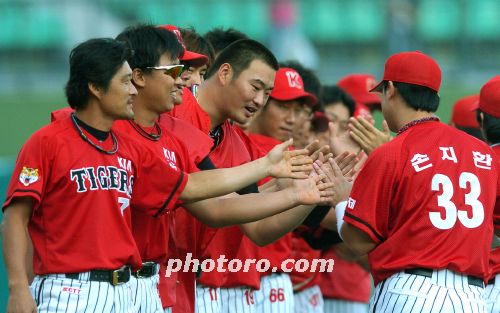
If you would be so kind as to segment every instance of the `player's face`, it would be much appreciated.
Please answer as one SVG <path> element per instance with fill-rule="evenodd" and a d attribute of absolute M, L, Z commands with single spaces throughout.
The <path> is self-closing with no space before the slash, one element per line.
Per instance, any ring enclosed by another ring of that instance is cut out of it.
<path fill-rule="evenodd" d="M 224 87 L 225 106 L 221 109 L 226 114 L 225 118 L 229 118 L 241 124 L 245 124 L 267 101 L 270 93 L 274 85 L 274 80 L 276 72 L 272 67 L 259 60 L 255 60 L 250 63 L 248 68 L 241 72 L 239 76 L 233 79 Z"/>
<path fill-rule="evenodd" d="M 132 71 L 128 63 L 124 61 L 124 63 L 111 80 L 108 89 L 100 94 L 100 99 L 102 111 L 113 119 L 115 120 L 126 119 L 131 119 L 134 117 L 133 106 L 133 98 L 137 95 L 137 91 L 135 87 L 132 83 Z"/>
<path fill-rule="evenodd" d="M 285 141 L 292 137 L 294 129 L 298 126 L 297 123 L 299 117 L 302 113 L 305 105 L 298 100 L 286 101 L 278 101 L 273 99 L 269 99 L 268 103 L 262 111 L 260 111 L 253 122 L 255 123 L 259 123 L 260 130 L 263 134 L 281 141 Z"/>
<path fill-rule="evenodd" d="M 336 134 L 340 135 L 346 131 L 349 119 L 349 111 L 341 102 L 337 102 L 332 104 L 326 104 L 324 110 L 325 114 L 328 118 L 334 125 L 336 130 Z"/>
<path fill-rule="evenodd" d="M 190 88 L 194 85 L 199 85 L 204 81 L 204 77 L 208 68 L 207 64 L 197 67 L 191 66 L 188 64 L 186 64 L 187 69 L 182 73 L 182 78 L 186 86 L 186 87 Z"/>
<path fill-rule="evenodd" d="M 180 87 L 176 84 L 177 80 L 181 81 L 180 77 L 175 79 L 163 70 L 152 70 L 151 72 L 145 75 L 146 83 L 146 88 L 142 92 L 146 93 L 145 95 L 148 99 L 146 104 L 150 109 L 156 113 L 161 113 L 170 111 L 173 107 Z M 155 66 L 165 66 L 179 64 L 179 60 L 176 58 L 172 58 L 170 54 L 166 53 L 161 56 L 158 64 Z"/>

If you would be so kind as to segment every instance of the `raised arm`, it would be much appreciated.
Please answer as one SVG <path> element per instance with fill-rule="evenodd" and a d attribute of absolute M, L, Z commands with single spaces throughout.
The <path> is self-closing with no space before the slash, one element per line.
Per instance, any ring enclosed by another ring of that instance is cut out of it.
<path fill-rule="evenodd" d="M 237 167 L 204 171 L 190 174 L 187 185 L 181 194 L 179 199 L 189 202 L 197 201 L 230 193 L 239 190 L 268 176 L 301 179 L 307 178 L 307 174 L 304 173 L 312 170 L 312 159 L 308 156 L 308 151 L 304 149 L 302 150 L 287 151 L 288 146 L 291 144 L 291 139 L 275 147 L 264 157 Z"/>
<path fill-rule="evenodd" d="M 3 239 L 3 256 L 7 271 L 8 277 L 9 298 L 7 306 L 7 312 L 36 312 L 36 305 L 32 296 L 29 290 L 29 271 L 27 267 L 27 260 L 29 253 L 29 247 L 30 241 L 28 233 L 27 226 L 31 216 L 32 208 L 32 199 L 27 197 L 17 199 L 5 209 L 2 225 Z"/>

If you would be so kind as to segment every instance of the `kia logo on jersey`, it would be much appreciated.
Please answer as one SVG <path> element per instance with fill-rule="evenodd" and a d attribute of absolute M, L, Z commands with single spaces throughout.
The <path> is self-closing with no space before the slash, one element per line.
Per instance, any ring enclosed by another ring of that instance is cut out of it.
<path fill-rule="evenodd" d="M 352 199 L 354 198 L 349 198 L 348 200 L 347 207 L 350 209 L 354 209 L 355 203 L 356 205 L 356 200 Z"/>
<path fill-rule="evenodd" d="M 164 155 L 167 161 L 167 162 L 172 169 L 177 170 L 176 161 L 176 157 L 175 152 L 169 150 L 165 148 L 163 148 Z"/>

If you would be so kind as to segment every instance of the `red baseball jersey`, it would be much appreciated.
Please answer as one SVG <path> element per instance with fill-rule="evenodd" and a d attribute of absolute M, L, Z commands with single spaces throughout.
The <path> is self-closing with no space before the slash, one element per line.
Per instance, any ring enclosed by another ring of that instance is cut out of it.
<path fill-rule="evenodd" d="M 496 197 L 498 164 L 493 151 L 484 143 L 460 131 L 439 122 L 427 121 L 410 127 L 388 143 L 375 150 L 369 157 L 354 184 L 348 203 L 344 220 L 366 233 L 377 245 L 369 254 L 369 261 L 375 284 L 404 269 L 418 267 L 437 269 L 445 268 L 461 273 L 486 278 L 488 273 L 488 259 L 493 230 L 492 219 Z"/>
<path fill-rule="evenodd" d="M 290 232 L 273 243 L 265 246 L 266 247 L 258 247 L 260 258 L 269 260 L 271 265 L 271 269 L 265 273 L 260 274 L 264 276 L 272 274 L 272 268 L 280 269 L 283 261 L 290 258 L 292 254 L 291 247 L 292 236 Z M 277 145 L 282 142 L 271 137 L 258 134 L 249 134 L 248 136 L 251 140 L 250 144 L 259 147 L 261 151 L 259 155 L 254 155 L 257 158 L 264 156 Z M 258 185 L 262 185 L 271 179 L 271 176 L 260 181 Z"/>
<path fill-rule="evenodd" d="M 489 279 L 493 278 L 495 275 L 500 273 L 500 247 L 497 247 L 491 251 L 489 265 L 490 263 L 490 275 Z M 497 193 L 497 200 L 495 206 L 495 212 L 500 212 L 500 209 L 497 209 L 497 207 L 500 207 L 500 184 L 498 184 Z M 499 159 L 499 163 L 500 161 L 500 144 L 499 144 L 492 146 L 493 151 L 494 151 Z M 497 214 L 494 218 L 497 223 L 497 224 L 494 225 L 498 227 L 498 224 L 500 224 L 500 221 Z"/>
<path fill-rule="evenodd" d="M 167 114 L 188 122 L 193 125 L 200 129 L 203 133 L 208 134 L 210 130 L 211 122 L 209 115 L 200 107 L 195 97 L 192 93 L 188 88 L 183 88 L 182 104 L 174 106 L 173 110 Z"/>
<path fill-rule="evenodd" d="M 4 210 L 16 197 L 31 197 L 33 201 L 33 212 L 28 228 L 34 247 L 33 265 L 35 274 L 83 272 L 95 269 L 115 269 L 129 263 L 135 270 L 141 266 L 141 259 L 130 228 L 131 206 L 148 214 L 158 216 L 172 208 L 187 182 L 187 176 L 183 172 L 169 167 L 151 151 L 138 148 L 139 144 L 135 140 L 120 132 L 115 132 L 118 146 L 117 152 L 113 154 L 102 153 L 83 140 L 71 118 L 67 117 L 52 123 L 33 134 L 23 147 L 18 157 L 8 190 Z M 106 148 L 113 146 L 113 137 L 109 135 L 107 141 L 99 144 Z M 93 136 L 81 129 L 89 139 Z"/>
<path fill-rule="evenodd" d="M 224 255 L 229 260 L 236 258 L 237 254 L 241 260 L 255 258 L 258 256 L 256 248 L 253 244 L 249 246 L 249 240 L 244 240 L 245 236 L 239 226 L 235 226 L 227 227 L 216 230 L 212 228 L 204 226 L 200 237 L 202 241 L 201 243 L 202 259 L 218 259 L 220 255 Z M 219 145 L 210 153 L 210 157 L 217 168 L 225 168 L 237 166 L 251 161 L 251 156 L 239 134 L 233 127 L 229 121 L 222 123 L 223 138 Z M 212 287 L 220 287 L 249 286 L 258 289 L 260 285 L 260 275 L 255 269 L 254 263 L 246 274 L 242 271 L 235 273 L 227 273 L 227 261 L 226 263 L 226 273 L 220 273 L 216 271 L 202 273 L 199 282 L 204 285 Z"/>
<path fill-rule="evenodd" d="M 295 262 L 299 260 L 308 260 L 309 264 L 311 265 L 314 259 L 319 259 L 321 253 L 320 250 L 316 250 L 312 249 L 308 243 L 304 240 L 300 234 L 292 233 L 291 236 L 291 255 Z M 305 271 L 296 271 L 295 265 L 289 274 L 293 285 L 294 291 L 302 291 L 315 285 L 319 285 L 320 279 L 318 269 L 313 272 L 310 268 Z"/>
<path fill-rule="evenodd" d="M 343 259 L 336 254 L 336 247 L 332 247 L 323 251 L 320 258 L 328 260 L 330 259 L 334 260 L 334 268 L 332 272 L 325 272 L 319 274 L 321 278 L 320 283 L 321 292 L 324 298 L 337 299 L 366 303 L 369 303 L 370 291 L 370 276 L 368 272 L 355 262 L 350 262 Z"/>

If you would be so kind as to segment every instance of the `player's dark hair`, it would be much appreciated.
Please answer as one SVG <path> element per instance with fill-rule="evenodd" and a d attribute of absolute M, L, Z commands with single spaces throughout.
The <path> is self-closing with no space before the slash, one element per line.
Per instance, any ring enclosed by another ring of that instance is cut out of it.
<path fill-rule="evenodd" d="M 429 112 L 436 112 L 438 108 L 440 100 L 439 96 L 437 92 L 427 87 L 418 85 L 399 82 L 393 82 L 394 87 L 396 88 L 403 99 L 410 107 L 416 110 L 424 111 Z M 388 81 L 383 81 L 383 90 L 387 89 Z"/>
<path fill-rule="evenodd" d="M 244 39 L 249 39 L 249 37 L 243 33 L 233 28 L 225 28 L 219 27 L 213 29 L 206 33 L 205 33 L 204 37 L 212 46 L 216 55 L 218 54 L 228 46 L 236 41 Z"/>
<path fill-rule="evenodd" d="M 347 108 L 349 112 L 349 116 L 352 117 L 355 111 L 355 102 L 352 97 L 339 87 L 335 85 L 325 85 L 322 90 L 321 97 L 321 101 L 324 107 L 334 104 L 339 103 L 339 102 Z"/>
<path fill-rule="evenodd" d="M 138 68 L 147 73 L 151 71 L 148 67 L 159 65 L 160 57 L 167 52 L 173 60 L 183 55 L 184 50 L 174 33 L 166 29 L 146 24 L 139 24 L 141 25 L 132 26 L 127 28 L 116 37 L 117 40 L 127 42 L 134 52 L 133 56 L 128 59 L 129 64 L 133 70 L 134 69 Z"/>
<path fill-rule="evenodd" d="M 321 101 L 322 97 L 321 94 L 322 90 L 322 86 L 320 81 L 314 70 L 305 67 L 299 62 L 295 60 L 287 60 L 289 61 L 280 62 L 280 67 L 286 67 L 291 68 L 298 72 L 301 77 L 303 81 L 305 91 L 311 93 L 317 97 L 318 101 L 313 108 L 313 111 L 323 111 L 323 104 L 325 104 Z"/>
<path fill-rule="evenodd" d="M 88 40 L 76 46 L 71 52 L 69 58 L 70 73 L 68 81 L 65 87 L 65 92 L 67 100 L 71 108 L 76 109 L 83 109 L 87 104 L 91 95 L 88 84 L 92 83 L 106 91 L 109 87 L 111 81 L 113 77 L 133 53 L 130 49 L 127 44 L 110 38 L 99 38 Z"/>
<path fill-rule="evenodd" d="M 268 65 L 276 71 L 279 67 L 278 62 L 272 52 L 259 42 L 249 39 L 245 39 L 234 42 L 221 52 L 216 58 L 213 65 L 208 70 L 206 77 L 207 79 L 217 72 L 222 65 L 226 63 L 230 64 L 234 73 L 233 79 L 236 79 L 240 73 L 247 69 L 252 61 L 259 60 Z"/>
<path fill-rule="evenodd" d="M 487 141 L 492 144 L 500 143 L 500 119 L 492 116 L 478 109 L 477 112 L 477 119 L 480 125 L 481 125 Z M 481 121 L 481 113 L 484 115 Z"/>
<path fill-rule="evenodd" d="M 455 125 L 455 129 L 456 128 L 480 140 L 484 141 L 484 138 L 482 134 L 480 129 L 478 128 L 465 127 L 461 126 Z"/>
<path fill-rule="evenodd" d="M 196 32 L 194 28 L 191 27 L 187 28 L 180 28 L 181 35 L 184 41 L 187 50 L 202 54 L 208 57 L 208 68 L 213 63 L 215 56 L 214 49 L 208 40 Z"/>

